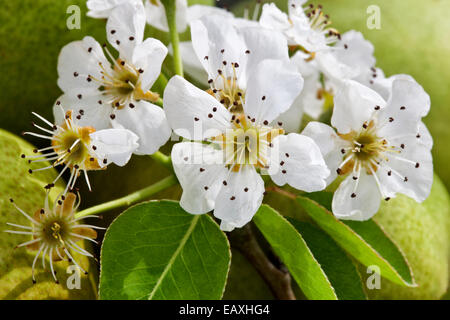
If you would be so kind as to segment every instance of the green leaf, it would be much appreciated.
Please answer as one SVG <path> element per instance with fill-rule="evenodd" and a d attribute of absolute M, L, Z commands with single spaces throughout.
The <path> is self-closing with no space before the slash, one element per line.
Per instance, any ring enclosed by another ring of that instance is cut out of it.
<path fill-rule="evenodd" d="M 314 221 L 326 232 L 345 250 L 366 266 L 377 265 L 380 269 L 382 276 L 398 284 L 406 286 L 416 286 L 411 270 L 407 261 L 403 254 L 400 250 L 375 221 L 371 220 L 362 222 L 350 221 L 341 221 L 335 218 L 333 214 L 322 205 L 313 200 L 300 195 L 297 199 Z M 325 195 L 321 195 L 322 199 L 328 197 Z"/>
<path fill-rule="evenodd" d="M 304 239 L 334 288 L 339 300 L 363 300 L 367 299 L 362 284 L 360 275 L 351 259 L 347 255 L 336 243 L 333 239 L 324 232 L 318 228 L 309 223 L 303 222 L 290 218 L 289 222 L 294 226 Z"/>
<path fill-rule="evenodd" d="M 230 263 L 230 249 L 226 236 L 220 230 L 217 224 L 207 215 L 192 215 L 185 212 L 176 201 L 152 201 L 132 207 L 121 214 L 111 225 L 106 233 L 101 252 L 100 299 L 220 299 L 223 294 Z"/>
<path fill-rule="evenodd" d="M 288 221 L 273 209 L 266 205 L 262 205 L 253 220 L 274 251 L 280 258 L 287 267 L 307 298 L 312 299 L 329 299 L 336 300 L 337 296 L 330 282 L 301 235 L 297 231 Z"/>

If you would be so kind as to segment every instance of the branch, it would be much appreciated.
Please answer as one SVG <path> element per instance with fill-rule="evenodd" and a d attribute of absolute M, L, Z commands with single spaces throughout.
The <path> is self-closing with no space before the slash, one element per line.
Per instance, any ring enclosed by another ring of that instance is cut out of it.
<path fill-rule="evenodd" d="M 79 218 L 94 214 L 97 214 L 114 209 L 122 207 L 127 207 L 140 201 L 146 200 L 153 195 L 178 183 L 178 181 L 174 175 L 170 175 L 156 183 L 145 188 L 134 192 L 128 195 L 121 198 L 97 205 L 79 212 L 74 217 Z"/>
<path fill-rule="evenodd" d="M 265 281 L 276 298 L 280 300 L 295 300 L 296 298 L 291 286 L 291 277 L 289 272 L 276 268 L 263 252 L 257 241 L 249 223 L 247 225 L 228 234 L 232 247 L 240 251 L 255 268 Z"/>

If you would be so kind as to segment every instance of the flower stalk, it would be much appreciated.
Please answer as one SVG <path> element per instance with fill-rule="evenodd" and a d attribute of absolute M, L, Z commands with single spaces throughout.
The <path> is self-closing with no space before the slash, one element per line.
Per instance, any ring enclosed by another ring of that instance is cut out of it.
<path fill-rule="evenodd" d="M 183 70 L 183 66 L 179 46 L 179 35 L 177 30 L 176 15 L 176 1 L 172 0 L 163 0 L 161 1 L 165 8 L 166 14 L 169 30 L 170 37 L 173 50 L 173 54 L 174 70 L 177 75 L 184 76 Z"/>
<path fill-rule="evenodd" d="M 176 184 L 177 180 L 173 174 L 167 177 L 154 184 L 125 196 L 121 198 L 104 203 L 81 211 L 76 214 L 74 218 L 79 218 L 108 211 L 114 209 L 124 207 L 128 207 L 134 204 L 147 199 L 153 195 L 170 187 Z"/>

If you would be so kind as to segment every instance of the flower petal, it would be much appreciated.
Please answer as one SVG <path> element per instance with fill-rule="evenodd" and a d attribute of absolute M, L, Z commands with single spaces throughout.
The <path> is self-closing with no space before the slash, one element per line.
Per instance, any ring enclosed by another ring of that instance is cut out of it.
<path fill-rule="evenodd" d="M 135 133 L 139 138 L 139 148 L 133 153 L 138 154 L 154 154 L 163 145 L 167 142 L 171 135 L 171 131 L 164 112 L 162 108 L 142 100 L 133 102 L 135 108 L 125 107 L 115 112 L 115 118 L 112 122 L 114 128 L 125 128 Z"/>
<path fill-rule="evenodd" d="M 202 63 L 199 60 L 195 52 L 191 41 L 184 41 L 179 43 L 179 48 L 180 52 L 183 62 L 183 66 L 186 73 L 195 80 L 206 85 L 207 85 L 208 75 L 203 67 Z M 169 53 L 173 55 L 173 50 L 171 44 L 169 46 Z"/>
<path fill-rule="evenodd" d="M 174 170 L 182 188 L 183 192 L 180 202 L 181 207 L 188 212 L 192 214 L 202 214 L 211 211 L 214 207 L 215 200 L 228 171 L 223 163 L 223 156 L 221 151 L 207 146 L 201 143 L 184 142 L 175 144 L 171 153 Z"/>
<path fill-rule="evenodd" d="M 263 199 L 264 190 L 264 182 L 253 166 L 242 166 L 238 172 L 230 171 L 225 184 L 224 183 L 216 199 L 214 211 L 214 216 L 222 220 L 224 229 L 229 230 L 236 227 L 240 228 L 249 222 L 257 211 L 261 204 Z"/>
<path fill-rule="evenodd" d="M 58 85 L 63 92 L 78 88 L 97 88 L 101 86 L 100 82 L 89 80 L 90 76 L 100 80 L 102 76 L 100 62 L 104 68 L 109 68 L 109 62 L 105 57 L 101 47 L 96 40 L 88 36 L 80 41 L 73 41 L 62 48 L 58 58 Z"/>
<path fill-rule="evenodd" d="M 288 15 L 282 11 L 273 3 L 267 3 L 263 5 L 261 16 L 259 21 L 262 26 L 266 28 L 282 31 L 289 29 L 291 27 L 291 23 L 289 21 Z"/>
<path fill-rule="evenodd" d="M 130 2 L 135 3 L 142 2 L 142 0 L 88 0 L 86 4 L 86 5 L 89 10 L 87 14 L 87 16 L 94 18 L 108 18 L 111 13 L 112 10 L 117 6 L 122 4 L 126 2 Z"/>
<path fill-rule="evenodd" d="M 55 119 L 55 123 L 59 124 L 63 124 L 66 111 L 72 110 L 77 118 L 77 123 L 82 126 L 91 126 L 98 130 L 112 127 L 111 126 L 110 119 L 110 115 L 112 111 L 112 107 L 104 101 L 105 97 L 102 92 L 97 90 L 88 89 L 86 90 L 70 90 L 60 97 L 58 99 L 53 107 L 53 112 Z"/>
<path fill-rule="evenodd" d="M 187 19 L 188 23 L 190 23 L 204 16 L 217 15 L 221 15 L 228 18 L 234 18 L 233 14 L 227 10 L 222 8 L 211 6 L 205 5 L 196 4 L 189 6 L 187 9 Z"/>
<path fill-rule="evenodd" d="M 111 45 L 119 51 L 121 58 L 130 61 L 132 60 L 134 48 L 143 41 L 144 31 L 146 22 L 145 11 L 142 3 L 138 2 L 139 3 L 125 3 L 113 9 L 108 19 L 106 27 L 107 34 L 107 38 Z"/>
<path fill-rule="evenodd" d="M 191 25 L 191 36 L 193 46 L 199 60 L 207 72 L 210 79 L 215 79 L 218 75 L 218 69 L 223 70 L 225 74 L 232 75 L 233 73 L 231 63 L 238 63 L 240 66 L 238 71 L 245 68 L 244 59 L 246 49 L 242 37 L 238 35 L 237 30 L 234 26 L 232 20 L 221 15 L 212 15 L 210 16 L 205 16 L 192 22 Z M 228 63 L 226 65 L 222 64 L 224 60 Z"/>
<path fill-rule="evenodd" d="M 333 213 L 337 218 L 341 219 L 363 221 L 370 219 L 379 209 L 381 198 L 376 182 L 373 176 L 367 174 L 365 170 L 361 170 L 360 177 L 356 180 L 354 180 L 352 175 L 350 175 L 340 184 L 333 197 L 332 204 L 332 209 Z"/>
<path fill-rule="evenodd" d="M 263 60 L 256 68 L 249 78 L 244 107 L 245 113 L 252 118 L 256 118 L 256 123 L 267 123 L 271 122 L 275 119 L 282 113 L 288 110 L 300 93 L 303 86 L 303 79 L 299 73 L 292 70 L 292 66 L 289 62 L 285 62 L 278 60 Z"/>
<path fill-rule="evenodd" d="M 155 28 L 165 32 L 169 31 L 166 15 L 165 8 L 160 0 L 153 1 L 145 1 L 145 8 L 147 19 L 147 23 Z M 187 0 L 176 0 L 176 18 L 177 30 L 179 33 L 184 32 L 187 27 L 188 11 L 187 4 Z"/>
<path fill-rule="evenodd" d="M 309 122 L 301 134 L 309 137 L 313 139 L 319 148 L 323 156 L 325 162 L 330 171 L 330 175 L 326 178 L 327 184 L 329 184 L 336 179 L 337 175 L 336 171 L 342 161 L 343 157 L 341 150 L 345 147 L 350 145 L 349 143 L 339 138 L 333 129 L 329 126 L 323 123 L 317 122 Z"/>
<path fill-rule="evenodd" d="M 414 199 L 418 202 L 422 202 L 428 197 L 431 190 L 433 179 L 433 167 L 432 156 L 430 150 L 426 144 L 419 142 L 415 135 L 410 135 L 412 136 L 399 138 L 397 142 L 398 145 L 402 144 L 402 152 L 398 155 L 387 154 L 389 161 L 384 161 L 377 172 L 379 178 L 384 191 L 388 197 L 394 197 L 397 192 L 402 193 Z"/>
<path fill-rule="evenodd" d="M 331 121 L 332 125 L 336 128 L 339 133 L 344 134 L 348 133 L 353 130 L 355 131 L 359 131 L 364 123 L 365 122 L 370 120 L 376 106 L 380 106 L 380 108 L 384 108 L 386 103 L 378 93 L 352 80 L 349 80 L 344 82 L 342 86 L 335 96 L 333 113 Z"/>
<path fill-rule="evenodd" d="M 304 111 L 304 107 L 302 98 L 303 98 L 301 93 L 295 100 L 290 108 L 279 116 L 272 122 L 272 126 L 278 125 L 282 127 L 286 132 L 291 133 L 295 133 L 299 132 L 301 124 Z"/>
<path fill-rule="evenodd" d="M 340 78 L 355 79 L 362 75 L 366 74 L 375 65 L 376 61 L 373 55 L 374 51 L 374 47 L 371 42 L 365 39 L 361 33 L 351 29 L 350 31 L 346 32 L 341 36 L 341 40 L 337 42 L 332 51 L 332 55 L 336 60 L 334 65 L 335 67 L 341 65 L 340 71 L 348 72 L 348 74 L 339 74 L 339 70 L 331 68 L 326 68 L 323 70 L 329 77 Z M 328 67 L 332 67 L 329 64 Z"/>
<path fill-rule="evenodd" d="M 431 150 L 433 146 L 433 139 L 429 131 L 423 122 L 420 122 L 419 125 L 418 132 L 416 136 L 416 137 L 420 143 L 422 143 L 427 149 Z"/>
<path fill-rule="evenodd" d="M 279 60 L 284 63 L 288 63 L 289 59 L 287 42 L 284 36 L 280 33 L 275 31 L 262 28 L 258 26 L 259 27 L 247 27 L 239 29 L 239 34 L 243 37 L 245 44 L 243 51 L 246 61 L 241 60 L 240 72 L 244 72 L 239 77 L 239 84 L 242 89 L 247 87 L 253 75 L 260 67 L 260 63 L 266 59 Z M 289 68 L 292 72 L 292 67 Z"/>
<path fill-rule="evenodd" d="M 96 147 L 94 152 L 99 161 L 99 166 L 104 167 L 111 162 L 119 166 L 123 166 L 128 162 L 132 155 L 139 146 L 138 142 L 139 138 L 137 135 L 130 131 L 125 129 L 106 129 L 97 131 L 90 134 L 91 139 L 91 145 Z"/>
<path fill-rule="evenodd" d="M 188 139 L 195 140 L 201 140 L 204 138 L 217 136 L 230 127 L 231 115 L 225 107 L 221 104 L 211 95 L 197 88 L 181 77 L 175 75 L 168 83 L 164 92 L 164 108 L 170 125 L 176 134 Z"/>
<path fill-rule="evenodd" d="M 381 111 L 378 117 L 380 123 L 387 123 L 378 132 L 382 137 L 397 136 L 400 134 L 416 134 L 417 132 L 419 123 L 424 116 L 429 112 L 430 106 L 430 97 L 424 90 L 411 76 L 399 75 L 394 78 L 392 85 L 392 92 L 385 109 Z"/>
<path fill-rule="evenodd" d="M 133 53 L 133 63 L 138 70 L 139 68 L 141 72 L 139 79 L 141 83 L 141 89 L 145 92 L 151 89 L 151 87 L 161 73 L 161 67 L 164 60 L 167 54 L 168 50 L 166 46 L 160 41 L 152 38 L 148 38 L 143 42 L 137 45 Z"/>
<path fill-rule="evenodd" d="M 326 183 L 325 179 L 329 176 L 330 172 L 326 165 L 320 150 L 316 143 L 310 137 L 294 133 L 277 137 L 273 142 L 273 150 L 277 150 L 279 154 L 278 159 L 279 162 L 271 162 L 269 173 L 276 184 L 281 186 L 287 184 L 299 190 L 309 192 L 313 192 L 322 190 L 326 187 Z"/>

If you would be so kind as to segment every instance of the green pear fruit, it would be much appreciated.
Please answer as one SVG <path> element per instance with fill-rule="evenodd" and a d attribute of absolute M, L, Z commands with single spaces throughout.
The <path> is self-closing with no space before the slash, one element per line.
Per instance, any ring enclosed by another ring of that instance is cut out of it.
<path fill-rule="evenodd" d="M 423 203 L 419 204 L 406 196 L 400 195 L 388 202 L 384 202 L 380 210 L 374 218 L 398 246 L 407 259 L 413 272 L 417 287 L 411 288 L 399 286 L 387 280 L 381 279 L 381 289 L 368 290 L 369 297 L 379 299 L 439 299 L 446 293 L 449 281 L 448 269 L 449 265 L 449 250 L 450 246 L 449 237 L 449 230 L 450 198 L 441 180 L 435 176 L 431 194 Z"/>

